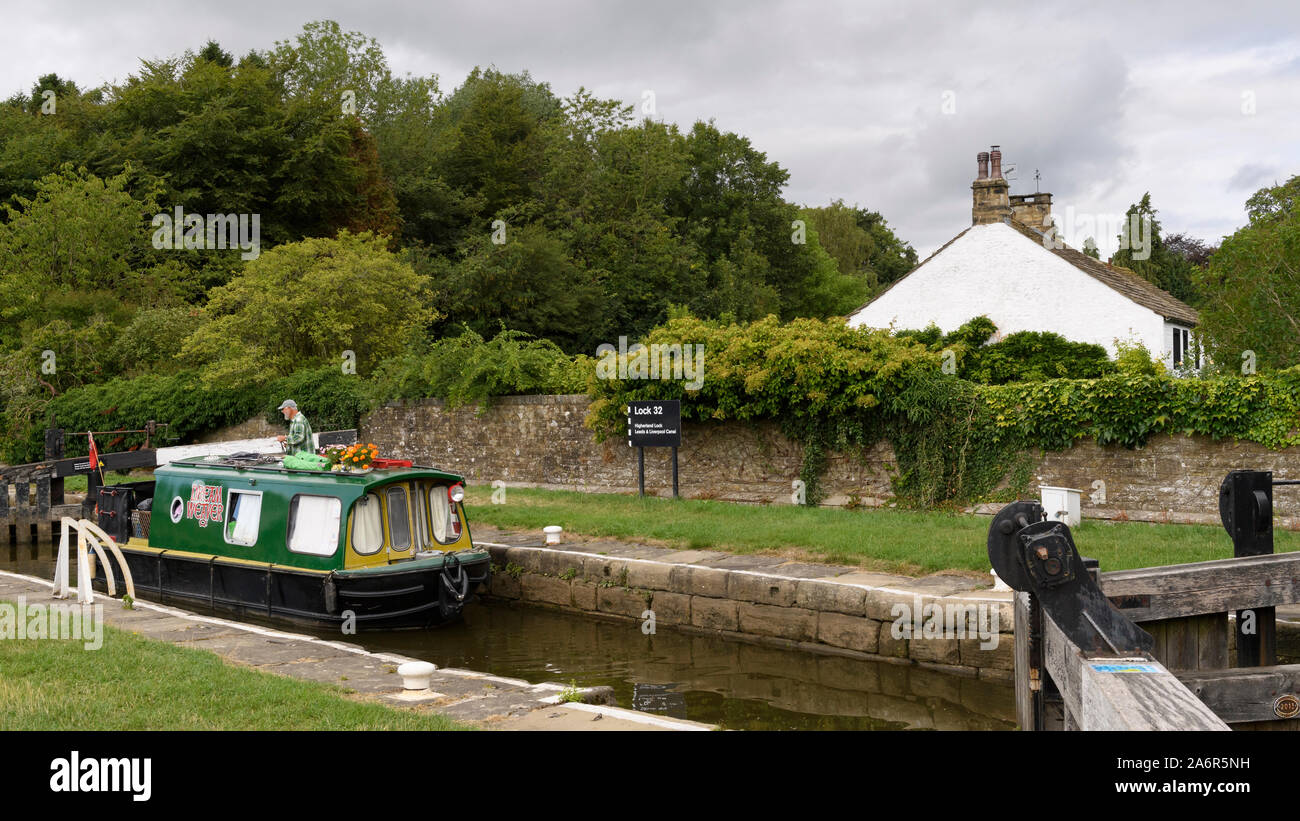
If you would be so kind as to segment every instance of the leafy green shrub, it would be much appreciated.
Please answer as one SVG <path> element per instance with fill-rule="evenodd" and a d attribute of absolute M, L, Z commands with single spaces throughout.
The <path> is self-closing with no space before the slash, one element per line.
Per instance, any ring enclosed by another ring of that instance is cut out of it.
<path fill-rule="evenodd" d="M 966 379 L 985 384 L 1001 384 L 1063 378 L 1097 378 L 1117 370 L 1104 347 L 1096 344 L 1073 342 L 1053 332 L 1022 331 L 1009 335 L 997 343 L 971 351 L 961 364 L 959 375 Z"/>
<path fill-rule="evenodd" d="M 895 335 L 900 338 L 912 339 L 932 349 L 942 349 L 944 334 L 937 324 L 931 322 L 924 330 L 906 329 L 897 331 Z"/>
<path fill-rule="evenodd" d="M 956 354 L 958 362 L 957 376 L 983 384 L 999 384 L 1060 378 L 1096 378 L 1116 371 L 1104 346 L 1087 343 L 1073 342 L 1056 333 L 1025 331 L 1014 333 L 993 344 L 984 344 L 997 330 L 996 325 L 986 316 L 977 316 L 946 336 L 933 322 L 924 330 L 905 330 L 896 332 L 896 336 L 915 340 L 936 351 L 951 350 Z"/>
<path fill-rule="evenodd" d="M 997 326 L 986 316 L 982 315 L 969 320 L 952 333 L 945 336 L 943 342 L 945 346 L 961 345 L 970 350 L 976 350 L 985 345 L 989 339 L 997 332 Z"/>
<path fill-rule="evenodd" d="M 371 387 L 371 398 L 378 403 L 399 399 L 434 397 L 444 399 L 450 407 L 474 403 L 485 409 L 491 397 L 505 395 L 585 392 L 595 361 L 586 356 L 569 357 L 555 343 L 513 330 L 502 330 L 489 341 L 467 327 L 461 335 L 425 343 L 381 364 Z"/>
<path fill-rule="evenodd" d="M 128 372 L 135 373 L 155 371 L 160 368 L 170 371 L 178 370 L 175 364 L 175 357 L 185 339 L 198 323 L 199 309 L 189 306 L 174 306 L 143 309 L 136 313 L 129 324 L 118 334 L 112 346 L 114 356 Z"/>
<path fill-rule="evenodd" d="M 369 406 L 365 387 L 357 375 L 344 375 L 339 368 L 327 367 L 295 373 L 256 388 L 237 389 L 206 384 L 194 370 L 167 375 L 153 374 L 74 388 L 50 400 L 44 409 L 62 429 L 72 432 L 142 429 L 150 419 L 169 426 L 160 430 L 152 445 L 184 443 L 221 428 L 241 423 L 259 414 L 282 425 L 284 420 L 274 408 L 285 398 L 294 398 L 311 420 L 315 431 L 354 428 Z M 44 430 L 46 418 L 34 418 L 11 439 L 7 439 L 0 459 L 13 464 L 36 461 L 44 457 Z M 144 434 L 124 434 L 116 445 L 114 435 L 96 439 L 102 453 L 144 444 Z M 66 438 L 66 452 L 71 457 L 87 453 L 87 440 L 80 436 Z"/>
<path fill-rule="evenodd" d="M 264 397 L 261 408 L 267 420 L 275 424 L 285 424 L 282 413 L 276 409 L 286 399 L 294 399 L 302 412 L 307 415 L 315 432 L 358 428 L 360 418 L 371 408 L 366 384 L 356 375 L 343 373 L 340 366 L 324 366 L 319 368 L 299 371 L 271 382 L 259 393 Z"/>
<path fill-rule="evenodd" d="M 262 395 L 255 391 L 242 391 L 204 385 L 195 371 L 184 371 L 171 375 L 146 375 L 130 379 L 120 378 L 103 383 L 74 388 L 50 400 L 45 409 L 59 427 L 72 432 L 141 429 L 151 419 L 170 425 L 160 433 L 167 438 L 185 442 L 214 429 L 246 421 L 261 409 Z M 4 458 L 11 463 L 32 462 L 44 457 L 44 419 L 37 419 L 8 442 Z M 88 443 L 84 437 L 67 437 L 66 449 L 69 456 L 85 455 Z M 143 442 L 143 434 L 132 434 L 112 449 L 123 449 Z M 97 443 L 102 451 L 108 451 L 112 438 L 100 437 Z"/>
<path fill-rule="evenodd" d="M 1125 374 L 1141 376 L 1157 376 L 1166 373 L 1165 366 L 1153 358 L 1150 351 L 1141 342 L 1132 342 L 1118 341 L 1117 346 L 1117 355 L 1115 364 L 1118 371 Z"/>

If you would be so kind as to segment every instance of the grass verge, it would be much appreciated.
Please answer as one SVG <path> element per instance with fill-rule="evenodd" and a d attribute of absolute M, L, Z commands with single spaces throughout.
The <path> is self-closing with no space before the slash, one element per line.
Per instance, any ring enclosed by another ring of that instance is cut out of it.
<path fill-rule="evenodd" d="M 678 549 L 715 549 L 735 553 L 773 553 L 806 560 L 859 566 L 869 570 L 916 575 L 952 570 L 987 574 L 986 543 L 990 516 L 889 509 L 851 510 L 787 506 L 758 506 L 716 501 L 663 499 L 630 495 L 506 488 L 505 504 L 492 504 L 492 488 L 474 485 L 466 490 L 470 524 L 483 523 L 506 529 L 536 530 L 556 523 L 572 534 L 655 543 Z M 1103 571 L 1204 561 L 1232 557 L 1232 542 L 1222 527 L 1087 520 L 1071 530 L 1081 554 L 1099 559 Z M 1277 553 L 1300 549 L 1300 533 L 1277 530 L 1274 543 Z"/>
<path fill-rule="evenodd" d="M 3 640 L 0 648 L 0 730 L 455 730 L 468 728 L 442 716 L 391 709 L 382 705 L 350 700 L 342 688 L 234 666 L 208 651 L 180 647 L 105 626 L 103 647 L 89 652 L 79 640 Z"/>

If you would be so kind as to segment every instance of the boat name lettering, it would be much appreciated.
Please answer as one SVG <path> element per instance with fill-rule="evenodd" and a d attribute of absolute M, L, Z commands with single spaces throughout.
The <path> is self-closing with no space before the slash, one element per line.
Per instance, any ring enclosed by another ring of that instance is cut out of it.
<path fill-rule="evenodd" d="M 223 517 L 222 488 L 218 485 L 206 485 L 196 480 L 192 486 L 191 498 L 187 504 L 186 519 L 196 519 L 200 527 L 205 527 L 209 521 L 219 520 Z"/>

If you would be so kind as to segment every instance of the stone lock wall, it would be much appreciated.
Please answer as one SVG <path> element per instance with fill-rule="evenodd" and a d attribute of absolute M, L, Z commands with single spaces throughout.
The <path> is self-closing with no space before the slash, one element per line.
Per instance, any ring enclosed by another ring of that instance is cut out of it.
<path fill-rule="evenodd" d="M 583 423 L 590 402 L 584 395 L 500 397 L 481 415 L 474 407 L 446 410 L 439 399 L 395 404 L 379 408 L 361 421 L 361 438 L 376 443 L 384 454 L 395 453 L 460 473 L 474 482 L 504 481 L 507 485 L 608 492 L 634 492 L 637 486 L 636 451 L 619 438 L 598 443 Z M 1086 518 L 1218 524 L 1217 497 L 1219 484 L 1228 471 L 1239 468 L 1272 470 L 1277 474 L 1300 478 L 1300 447 L 1275 452 L 1253 443 L 1213 440 L 1203 437 L 1159 436 L 1137 451 L 1083 440 L 1067 451 L 1039 454 L 1030 489 L 1042 484 L 1082 489 L 1082 512 Z M 782 435 L 774 423 L 684 421 L 679 460 L 681 495 L 690 498 L 791 505 L 793 481 L 798 477 L 803 448 Z M 849 454 L 831 454 L 824 480 L 826 506 L 882 506 L 893 500 L 890 478 L 898 474 L 896 459 L 889 443 L 878 443 L 861 459 Z M 671 494 L 670 450 L 655 448 L 646 450 L 646 493 Z M 1278 499 L 1279 526 L 1297 528 L 1300 523 L 1284 495 Z M 1293 510 L 1300 515 L 1300 499 Z"/>
<path fill-rule="evenodd" d="M 486 542 L 494 563 L 488 596 L 623 621 L 643 621 L 651 612 L 658 627 L 872 660 L 906 663 L 967 677 L 1004 681 L 1012 679 L 1014 639 L 1010 594 L 975 590 L 968 580 L 955 577 L 912 579 L 857 572 L 847 567 L 836 577 L 804 578 L 783 567 L 759 571 L 688 563 L 696 552 L 663 551 L 657 558 L 596 554 L 581 550 Z M 909 634 L 895 627 L 903 613 L 908 624 L 923 626 L 930 606 L 937 608 L 936 635 Z M 954 636 L 938 635 L 938 628 L 950 612 Z"/>

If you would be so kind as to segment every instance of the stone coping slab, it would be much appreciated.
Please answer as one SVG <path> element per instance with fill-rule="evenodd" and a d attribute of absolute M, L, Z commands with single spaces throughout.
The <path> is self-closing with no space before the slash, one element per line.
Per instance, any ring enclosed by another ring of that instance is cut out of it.
<path fill-rule="evenodd" d="M 618 542 L 606 539 L 550 545 L 539 544 L 527 534 L 501 530 L 488 526 L 479 526 L 475 544 L 497 549 L 500 560 L 506 548 L 525 548 L 539 557 L 537 567 L 527 569 L 546 572 L 546 568 L 569 564 L 584 568 L 603 556 L 611 561 L 624 564 L 662 565 L 720 570 L 733 574 L 770 578 L 784 583 L 819 582 L 850 586 L 906 599 L 919 595 L 926 604 L 940 598 L 947 602 L 1004 603 L 1007 609 L 1003 623 L 1009 632 L 1012 623 L 1010 617 L 1011 591 L 997 591 L 970 578 L 943 572 L 923 577 L 918 577 L 863 571 L 856 567 L 795 561 L 771 555 L 732 554 L 710 550 L 676 550 Z M 590 547 L 598 543 L 604 551 L 593 555 Z M 747 601 L 768 602 L 746 597 Z M 659 589 L 672 589 L 666 585 Z"/>

